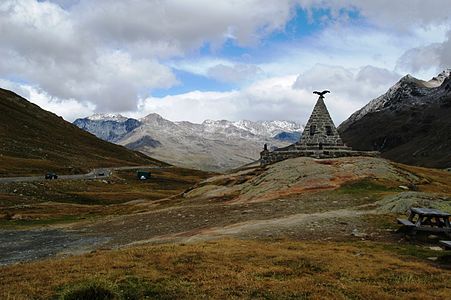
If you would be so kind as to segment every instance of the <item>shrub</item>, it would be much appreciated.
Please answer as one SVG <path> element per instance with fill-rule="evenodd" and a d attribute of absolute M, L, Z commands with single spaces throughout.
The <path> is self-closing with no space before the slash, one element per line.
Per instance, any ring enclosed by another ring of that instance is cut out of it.
<path fill-rule="evenodd" d="M 112 300 L 120 299 L 117 289 L 115 285 L 109 282 L 96 280 L 88 280 L 67 288 L 62 293 L 60 297 L 61 300 L 107 300 L 114 299 Z"/>

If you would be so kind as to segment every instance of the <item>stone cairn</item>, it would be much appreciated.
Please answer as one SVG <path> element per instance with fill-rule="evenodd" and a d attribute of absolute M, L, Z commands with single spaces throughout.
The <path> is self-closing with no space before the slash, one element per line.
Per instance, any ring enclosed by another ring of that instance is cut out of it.
<path fill-rule="evenodd" d="M 324 95 L 330 91 L 316 92 L 313 93 L 320 95 L 311 115 L 305 127 L 302 135 L 300 141 L 287 147 L 275 149 L 274 151 L 268 151 L 266 143 L 264 149 L 260 154 L 260 161 L 261 165 L 266 165 L 290 158 L 301 157 L 311 157 L 320 159 L 325 158 L 330 158 L 354 156 L 370 156 L 374 157 L 379 156 L 379 152 L 369 151 L 356 151 L 344 144 L 331 118 L 324 101 Z"/>

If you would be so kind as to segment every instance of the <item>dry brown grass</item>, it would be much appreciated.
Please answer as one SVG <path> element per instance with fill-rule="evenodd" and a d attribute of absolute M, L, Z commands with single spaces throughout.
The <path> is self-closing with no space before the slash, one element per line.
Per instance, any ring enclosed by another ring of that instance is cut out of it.
<path fill-rule="evenodd" d="M 205 172 L 180 168 L 152 169 L 152 178 L 143 182 L 136 178 L 136 171 L 117 171 L 112 177 L 98 180 L 84 180 L 70 181 L 60 180 L 29 183 L 13 183 L 0 185 L 0 228 L 5 227 L 29 226 L 72 222 L 102 216 L 111 215 L 128 214 L 140 211 L 144 208 L 127 202 L 138 200 L 144 203 L 153 203 L 157 200 L 177 195 L 201 180 L 211 176 Z"/>
<path fill-rule="evenodd" d="M 297 242 L 283 241 L 275 242 L 232 240 L 223 240 L 196 244 L 147 246 L 111 251 L 101 251 L 84 255 L 5 267 L 0 269 L 0 299 L 42 299 L 55 296 L 66 286 L 73 285 L 81 281 L 99 280 L 120 284 L 132 278 L 138 278 L 139 286 L 134 286 L 134 290 L 139 290 L 141 285 L 155 297 L 170 293 L 177 298 L 204 298 L 223 299 L 246 298 L 283 299 L 291 298 L 310 299 L 328 298 L 341 299 L 394 299 L 403 298 L 418 299 L 429 298 L 446 299 L 451 297 L 451 272 L 415 258 L 396 254 L 383 244 L 371 243 L 341 243 Z"/>
<path fill-rule="evenodd" d="M 446 171 L 438 169 L 420 167 L 416 166 L 406 165 L 398 163 L 394 163 L 399 169 L 405 170 L 414 174 L 420 177 L 420 182 L 418 182 L 418 189 L 423 192 L 444 193 L 451 194 L 451 172 Z"/>

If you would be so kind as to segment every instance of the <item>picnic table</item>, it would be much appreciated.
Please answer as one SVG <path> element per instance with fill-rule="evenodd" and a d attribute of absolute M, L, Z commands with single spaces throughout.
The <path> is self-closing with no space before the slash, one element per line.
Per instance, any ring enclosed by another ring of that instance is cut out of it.
<path fill-rule="evenodd" d="M 421 208 L 410 208 L 410 214 L 408 219 L 397 219 L 398 223 L 402 225 L 401 230 L 411 235 L 415 235 L 419 231 L 427 232 L 432 233 L 443 233 L 447 235 L 451 236 L 451 229 L 450 220 L 451 214 L 441 211 L 437 209 Z"/>
<path fill-rule="evenodd" d="M 451 250 L 451 241 L 448 241 L 442 240 L 438 242 L 440 243 L 440 245 L 446 250 Z"/>

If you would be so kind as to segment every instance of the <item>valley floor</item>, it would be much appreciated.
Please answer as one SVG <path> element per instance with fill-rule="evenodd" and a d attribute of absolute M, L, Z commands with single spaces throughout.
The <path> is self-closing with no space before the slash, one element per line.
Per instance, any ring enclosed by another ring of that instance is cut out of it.
<path fill-rule="evenodd" d="M 158 298 L 162 299 L 185 298 L 262 298 L 266 299 L 303 298 L 371 299 L 398 298 L 449 298 L 451 294 L 451 254 L 436 247 L 439 237 L 421 236 L 412 241 L 397 232 L 396 218 L 403 215 L 407 208 L 413 205 L 436 207 L 447 211 L 451 210 L 451 175 L 441 171 L 393 164 L 381 159 L 342 159 L 327 161 L 300 159 L 281 163 L 265 168 L 251 168 L 230 174 L 218 175 L 183 169 L 156 170 L 152 179 L 145 183 L 136 181 L 130 171 L 117 171 L 110 180 L 88 180 L 77 183 L 60 181 L 39 183 L 4 184 L 0 188 L 0 227 L 0 265 L 0 299 L 48 298 L 88 290 L 105 290 L 124 299 Z"/>

